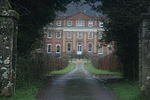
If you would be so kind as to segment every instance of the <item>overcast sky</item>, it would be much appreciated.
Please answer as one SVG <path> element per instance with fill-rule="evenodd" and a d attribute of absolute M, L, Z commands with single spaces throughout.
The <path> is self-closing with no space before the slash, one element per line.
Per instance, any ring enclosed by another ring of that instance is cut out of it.
<path fill-rule="evenodd" d="M 87 15 L 94 16 L 101 15 L 93 10 L 92 9 L 88 4 L 79 4 L 81 3 L 78 4 L 74 3 L 70 3 L 67 7 L 67 11 L 65 13 L 59 12 L 58 13 L 59 16 L 67 15 L 66 16 L 74 14 L 78 12 L 83 12 L 87 14 Z"/>

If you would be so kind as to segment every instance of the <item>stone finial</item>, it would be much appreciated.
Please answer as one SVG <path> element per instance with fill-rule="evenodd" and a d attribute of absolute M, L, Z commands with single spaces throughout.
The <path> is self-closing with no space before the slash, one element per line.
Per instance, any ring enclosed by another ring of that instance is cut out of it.
<path fill-rule="evenodd" d="M 5 10 L 7 10 L 11 8 L 11 6 L 9 2 L 7 1 L 9 0 L 0 0 L 0 11 Z"/>
<path fill-rule="evenodd" d="M 19 15 L 15 10 L 11 10 L 12 8 L 8 0 L 0 0 L 0 16 L 8 16 L 15 17 L 13 18 L 19 19 Z"/>

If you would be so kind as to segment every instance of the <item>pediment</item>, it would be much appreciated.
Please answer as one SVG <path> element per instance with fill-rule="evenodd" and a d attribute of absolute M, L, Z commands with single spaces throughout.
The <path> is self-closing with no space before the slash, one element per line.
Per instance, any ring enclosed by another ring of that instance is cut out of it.
<path fill-rule="evenodd" d="M 88 19 L 86 20 L 91 19 L 91 17 L 85 14 L 80 12 L 81 13 L 77 13 L 71 16 L 68 16 L 67 20 L 68 19 Z"/>

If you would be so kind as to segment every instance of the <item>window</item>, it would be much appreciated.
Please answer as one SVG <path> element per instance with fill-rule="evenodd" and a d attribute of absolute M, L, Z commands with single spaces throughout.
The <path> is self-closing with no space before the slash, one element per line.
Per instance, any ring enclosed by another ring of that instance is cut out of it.
<path fill-rule="evenodd" d="M 51 53 L 52 52 L 52 48 L 51 44 L 47 44 L 47 53 Z"/>
<path fill-rule="evenodd" d="M 47 33 L 47 38 L 52 38 L 52 33 L 50 32 Z"/>
<path fill-rule="evenodd" d="M 88 52 L 92 52 L 93 47 L 91 43 L 89 44 L 88 45 Z"/>
<path fill-rule="evenodd" d="M 93 21 L 89 21 L 88 23 L 88 27 L 93 27 Z"/>
<path fill-rule="evenodd" d="M 78 39 L 82 39 L 83 35 L 83 32 L 77 32 L 77 37 Z"/>
<path fill-rule="evenodd" d="M 71 50 L 71 43 L 68 43 L 67 46 L 67 51 L 70 52 Z"/>
<path fill-rule="evenodd" d="M 88 35 L 88 39 L 93 39 L 93 32 L 89 32 Z"/>
<path fill-rule="evenodd" d="M 72 37 L 72 32 L 67 32 L 67 39 L 71 39 Z"/>
<path fill-rule="evenodd" d="M 56 44 L 56 53 L 61 53 L 61 45 L 60 44 Z"/>
<path fill-rule="evenodd" d="M 76 26 L 84 26 L 85 25 L 84 20 L 80 19 L 76 21 Z"/>
<path fill-rule="evenodd" d="M 57 20 L 59 21 L 56 21 L 56 25 L 59 26 L 61 26 L 61 20 Z"/>
<path fill-rule="evenodd" d="M 77 43 L 77 54 L 81 54 L 82 52 L 82 44 L 81 43 Z"/>
<path fill-rule="evenodd" d="M 103 32 L 99 32 L 98 35 L 98 39 L 101 40 L 103 39 Z"/>
<path fill-rule="evenodd" d="M 56 34 L 56 38 L 61 38 L 61 32 L 57 32 Z"/>
<path fill-rule="evenodd" d="M 100 28 L 104 28 L 104 26 L 103 22 L 99 22 L 99 26 Z"/>
<path fill-rule="evenodd" d="M 72 26 L 72 21 L 68 20 L 70 21 L 67 21 L 67 26 Z"/>
<path fill-rule="evenodd" d="M 54 24 L 52 22 L 48 24 L 50 25 L 50 26 Z"/>

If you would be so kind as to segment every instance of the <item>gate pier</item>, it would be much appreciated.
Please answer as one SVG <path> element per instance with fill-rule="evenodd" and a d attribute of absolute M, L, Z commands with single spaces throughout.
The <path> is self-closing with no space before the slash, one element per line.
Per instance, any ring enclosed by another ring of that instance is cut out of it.
<path fill-rule="evenodd" d="M 17 25 L 17 21 L 19 18 L 19 14 L 14 10 L 12 10 L 12 9 L 8 1 L 9 0 L 0 0 L 0 95 L 3 96 L 10 96 L 14 94 L 15 92 L 15 80 L 16 76 L 15 74 L 16 70 L 15 65 L 16 67 L 17 48 L 17 31 L 18 27 Z"/>

